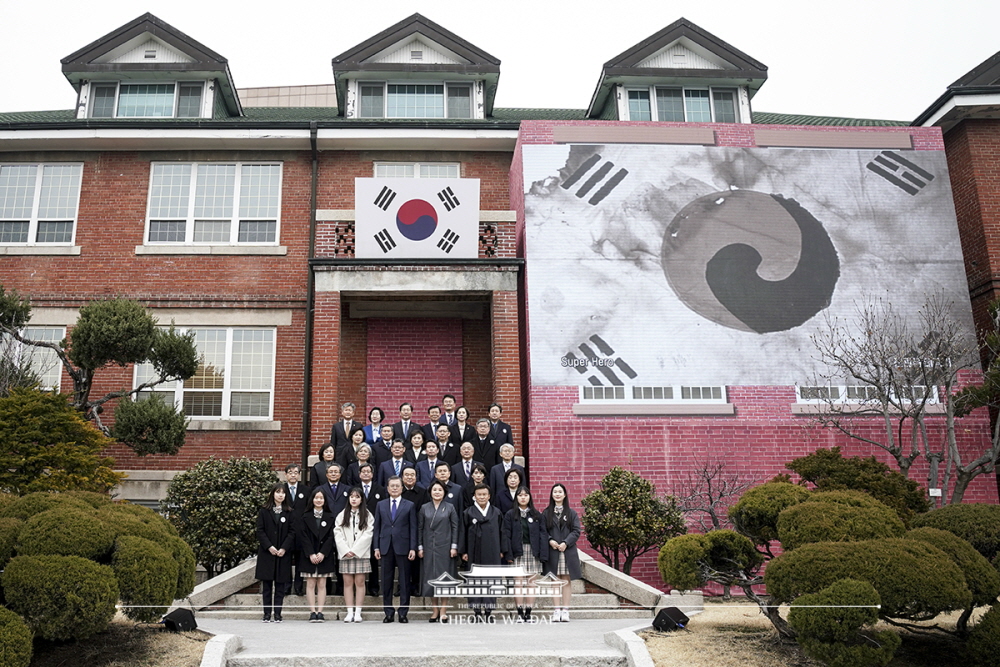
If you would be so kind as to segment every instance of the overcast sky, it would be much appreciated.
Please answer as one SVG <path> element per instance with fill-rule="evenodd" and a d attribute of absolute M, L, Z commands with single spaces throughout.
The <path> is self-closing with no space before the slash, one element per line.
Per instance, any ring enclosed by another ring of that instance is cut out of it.
<path fill-rule="evenodd" d="M 281 0 L 277 2 L 220 3 L 203 0 L 123 0 L 23 2 L 0 0 L 0 112 L 73 108 L 74 92 L 61 73 L 60 59 L 148 11 L 226 57 L 238 88 L 332 83 L 331 58 L 417 11 L 503 61 L 495 105 L 502 107 L 585 108 L 588 104 L 604 62 L 683 16 L 768 66 L 769 79 L 751 102 L 755 111 L 905 120 L 912 120 L 944 92 L 946 86 L 1000 49 L 1000 3 L 996 0 L 963 0 L 953 3 L 925 0 L 847 0 L 819 3 L 790 0 L 687 2 L 615 2 L 608 0 L 475 2 L 466 0 L 383 0 L 356 2 Z"/>

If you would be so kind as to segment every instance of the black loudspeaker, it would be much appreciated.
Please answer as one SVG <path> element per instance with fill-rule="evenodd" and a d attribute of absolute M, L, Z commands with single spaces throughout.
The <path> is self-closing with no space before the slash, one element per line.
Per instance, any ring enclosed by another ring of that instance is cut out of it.
<path fill-rule="evenodd" d="M 663 632 L 676 630 L 685 628 L 689 620 L 685 614 L 675 607 L 667 607 L 660 610 L 654 619 L 652 624 L 655 630 Z"/>
<path fill-rule="evenodd" d="M 174 611 L 168 614 L 163 618 L 163 622 L 167 629 L 173 632 L 189 631 L 197 628 L 197 624 L 192 610 L 182 608 Z"/>

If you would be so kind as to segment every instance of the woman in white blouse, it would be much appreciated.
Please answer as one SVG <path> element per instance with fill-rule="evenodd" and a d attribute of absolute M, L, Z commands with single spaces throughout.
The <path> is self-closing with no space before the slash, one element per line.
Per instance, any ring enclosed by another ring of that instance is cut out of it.
<path fill-rule="evenodd" d="M 344 621 L 362 623 L 362 609 L 365 593 L 366 580 L 371 571 L 371 547 L 373 536 L 374 518 L 365 506 L 363 493 L 360 487 L 355 487 L 349 492 L 348 505 L 338 516 L 335 521 L 334 536 L 340 563 L 339 570 L 344 579 L 344 594 L 347 611 Z"/>

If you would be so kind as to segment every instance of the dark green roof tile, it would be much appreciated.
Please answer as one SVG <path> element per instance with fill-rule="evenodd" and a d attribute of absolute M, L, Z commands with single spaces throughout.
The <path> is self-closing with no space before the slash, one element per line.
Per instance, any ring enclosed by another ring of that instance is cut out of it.
<path fill-rule="evenodd" d="M 752 122 L 756 124 L 777 125 L 833 126 L 884 127 L 906 126 L 910 123 L 906 121 L 879 120 L 875 119 L 859 119 L 838 117 L 816 116 L 762 112 L 752 112 Z"/>
<path fill-rule="evenodd" d="M 493 119 L 503 121 L 540 120 L 583 120 L 586 118 L 584 109 L 548 109 L 526 108 L 493 108 Z"/>

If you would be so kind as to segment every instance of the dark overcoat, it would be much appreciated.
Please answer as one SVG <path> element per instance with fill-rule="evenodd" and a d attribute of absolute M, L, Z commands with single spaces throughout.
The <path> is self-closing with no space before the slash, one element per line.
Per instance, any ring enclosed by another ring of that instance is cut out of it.
<path fill-rule="evenodd" d="M 464 538 L 460 547 L 461 553 L 468 555 L 469 564 L 490 565 L 501 565 L 501 535 L 503 518 L 496 506 L 490 505 L 485 517 L 476 504 L 464 510 Z"/>
<path fill-rule="evenodd" d="M 324 512 L 318 526 L 312 511 L 299 516 L 297 532 L 300 554 L 298 561 L 301 573 L 316 574 L 329 574 L 335 571 L 336 559 L 331 555 L 336 547 L 333 533 L 335 517 L 331 512 Z M 323 562 L 316 566 L 309 559 L 310 555 L 321 553 L 325 556 Z"/>
<path fill-rule="evenodd" d="M 261 508 L 258 513 L 256 528 L 259 545 L 255 574 L 258 580 L 286 583 L 291 581 L 291 564 L 295 535 L 295 514 L 291 512 L 282 512 L 278 515 L 270 508 Z M 284 549 L 286 553 L 281 557 L 271 554 L 269 550 L 273 546 L 279 550 Z"/>

